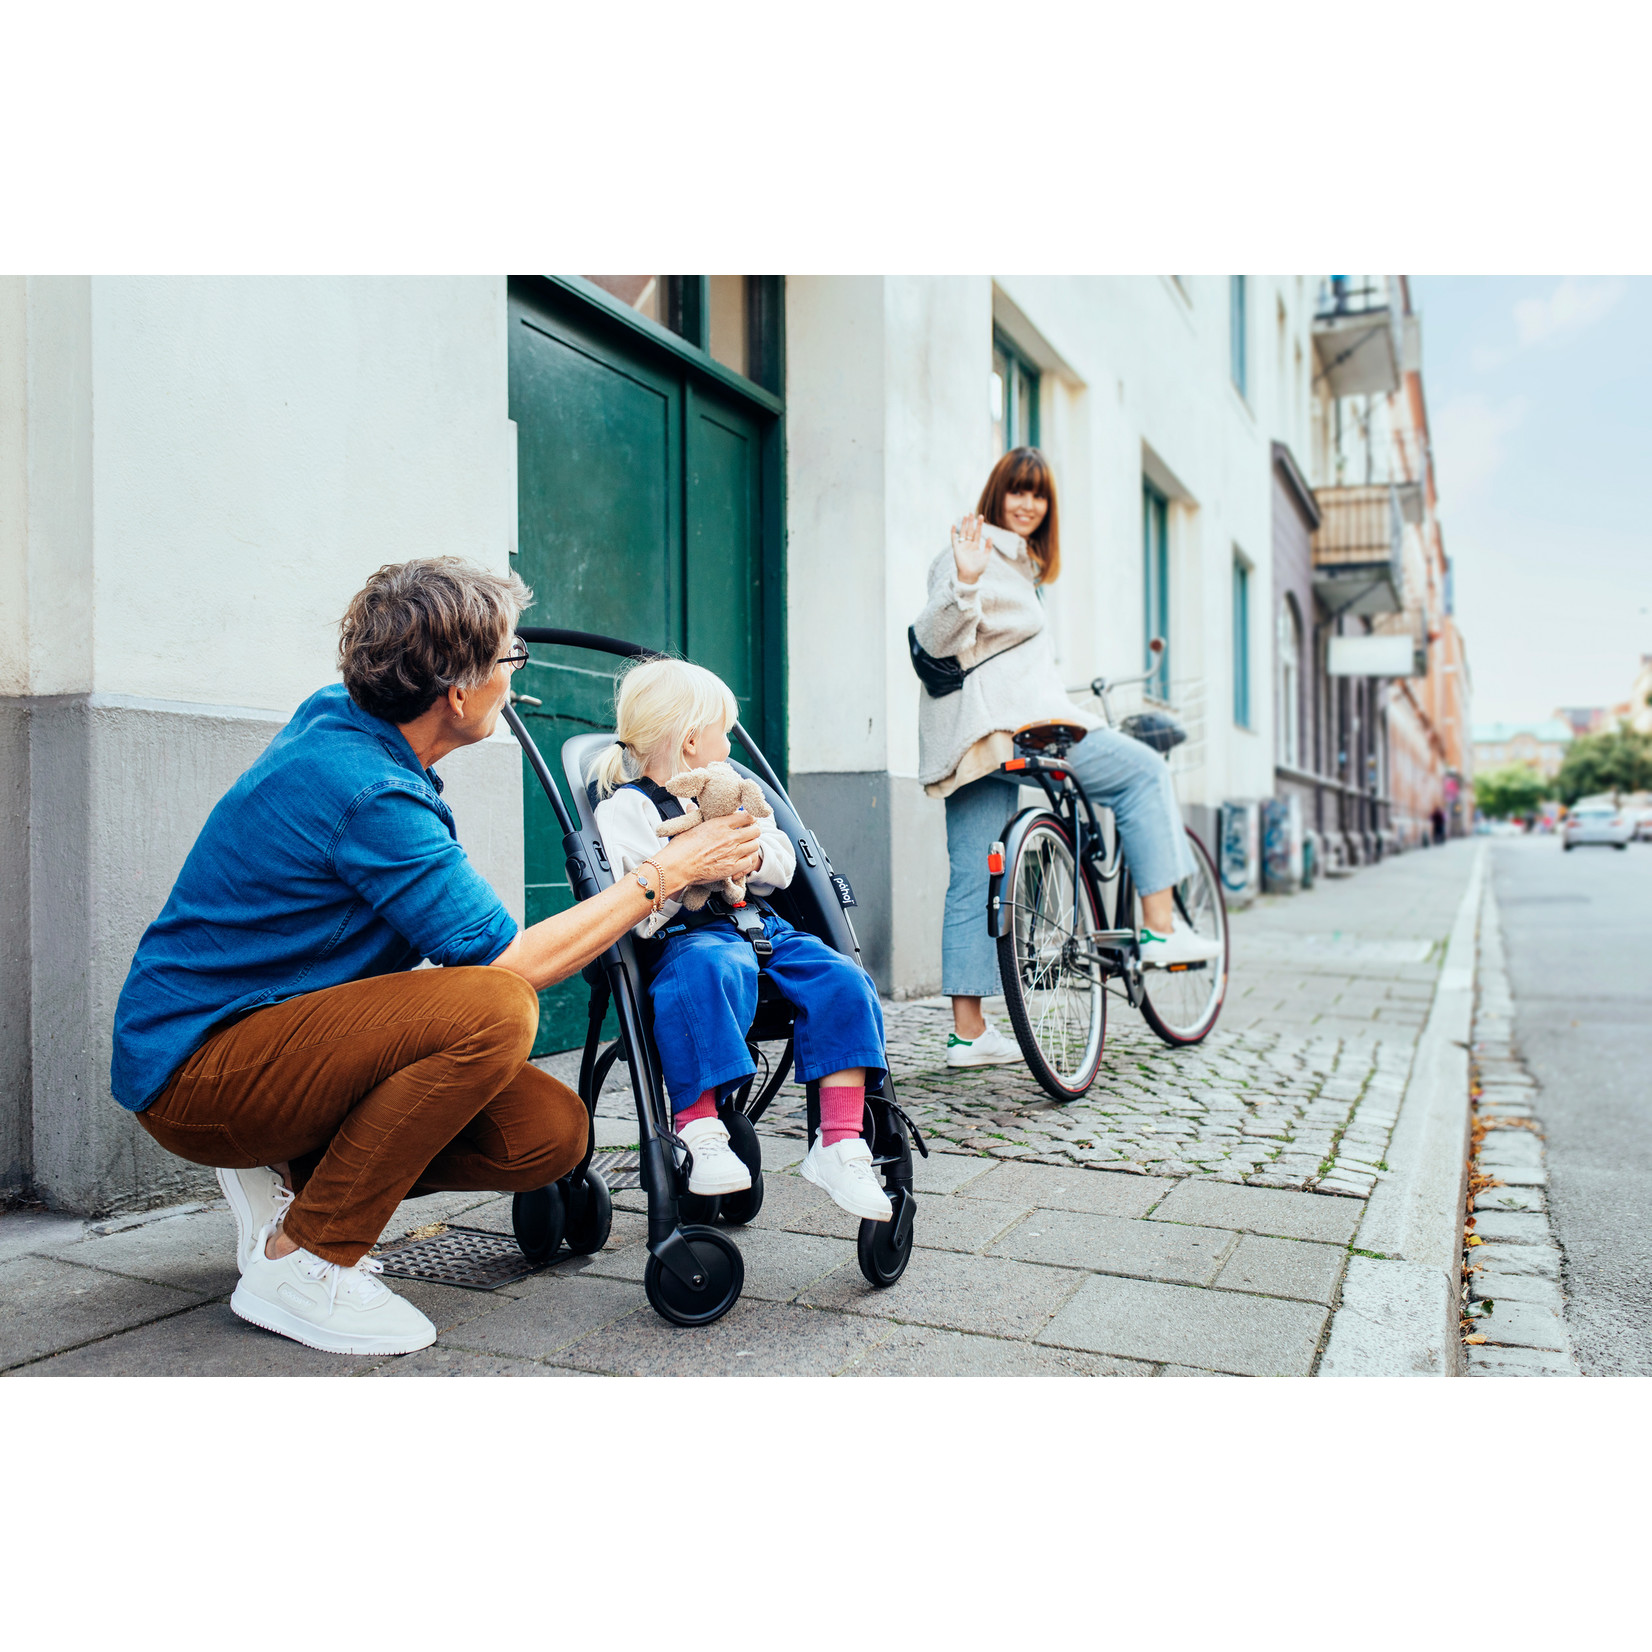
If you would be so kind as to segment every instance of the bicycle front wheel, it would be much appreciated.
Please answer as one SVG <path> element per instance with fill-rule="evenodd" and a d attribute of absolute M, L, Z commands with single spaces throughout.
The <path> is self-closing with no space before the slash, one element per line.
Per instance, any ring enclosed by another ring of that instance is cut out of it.
<path fill-rule="evenodd" d="M 1196 870 L 1174 887 L 1175 915 L 1198 934 L 1221 942 L 1221 955 L 1212 962 L 1143 971 L 1142 1014 L 1156 1034 L 1173 1047 L 1200 1042 L 1213 1029 L 1225 998 L 1229 969 L 1229 934 L 1227 913 L 1217 872 L 1202 842 L 1189 830 L 1188 835 Z"/>
<path fill-rule="evenodd" d="M 1011 904 L 1010 927 L 996 942 L 1006 1006 L 1027 1065 L 1044 1090 L 1059 1101 L 1074 1100 L 1088 1092 L 1099 1070 L 1105 1033 L 1105 989 L 1093 939 L 1098 925 L 1089 887 L 1078 880 L 1071 840 L 1064 823 L 1052 813 L 1036 817 L 1020 838 L 1005 876 L 1004 899 Z"/>

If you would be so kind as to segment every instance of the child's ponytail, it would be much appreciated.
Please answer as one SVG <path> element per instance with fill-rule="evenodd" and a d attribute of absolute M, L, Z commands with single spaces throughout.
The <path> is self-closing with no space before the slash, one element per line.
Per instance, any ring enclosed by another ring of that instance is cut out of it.
<path fill-rule="evenodd" d="M 594 766 L 591 777 L 596 786 L 598 796 L 606 798 L 633 776 L 627 773 L 627 748 L 623 742 L 616 740 L 601 753 Z"/>

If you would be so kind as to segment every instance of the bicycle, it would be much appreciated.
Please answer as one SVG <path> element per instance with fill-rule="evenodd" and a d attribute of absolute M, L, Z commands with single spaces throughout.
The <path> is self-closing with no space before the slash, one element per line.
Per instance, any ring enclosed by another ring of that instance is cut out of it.
<path fill-rule="evenodd" d="M 1226 994 L 1229 951 L 1228 917 L 1217 871 L 1202 841 L 1187 831 L 1196 869 L 1173 888 L 1175 907 L 1185 925 L 1223 944 L 1220 959 L 1144 970 L 1140 956 L 1138 899 L 1114 831 L 1107 830 L 1082 786 L 1063 763 L 1072 746 L 1089 732 L 1077 723 L 1055 719 L 1018 728 L 1012 736 L 1016 754 L 999 772 L 1040 785 L 1049 804 L 1019 810 L 989 851 L 988 923 L 996 941 L 1006 1006 L 1027 1065 L 1045 1091 L 1060 1102 L 1078 1099 L 1094 1084 L 1105 1040 L 1107 992 L 1118 991 L 1164 1042 L 1176 1048 L 1201 1042 L 1215 1026 Z M 1187 734 L 1173 716 L 1149 711 L 1114 722 L 1110 692 L 1151 678 L 1151 670 L 1134 678 L 1094 679 L 1087 688 L 1100 703 L 1105 723 L 1167 755 Z"/>

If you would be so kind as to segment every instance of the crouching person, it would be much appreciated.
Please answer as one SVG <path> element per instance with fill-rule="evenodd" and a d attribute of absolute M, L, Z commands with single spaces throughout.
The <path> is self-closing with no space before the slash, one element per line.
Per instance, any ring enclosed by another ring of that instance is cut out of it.
<path fill-rule="evenodd" d="M 447 557 L 383 567 L 354 599 L 340 627 L 341 683 L 316 692 L 212 811 L 160 915 L 143 936 L 117 1005 L 111 1089 L 163 1148 L 216 1170 L 237 1222 L 240 1281 L 230 1305 L 244 1319 L 317 1348 L 345 1354 L 406 1354 L 434 1341 L 430 1320 L 382 1284 L 368 1254 L 400 1201 L 413 1192 L 530 1190 L 567 1174 L 586 1150 L 586 1110 L 572 1090 L 528 1063 L 538 1021 L 537 990 L 572 975 L 647 914 L 655 900 L 632 879 L 522 932 L 461 848 L 433 766 L 446 754 L 491 735 L 526 651 L 513 632 L 530 593 L 516 576 L 493 576 Z M 654 857 L 669 889 L 754 870 L 759 860 L 755 823 L 709 820 Z"/>

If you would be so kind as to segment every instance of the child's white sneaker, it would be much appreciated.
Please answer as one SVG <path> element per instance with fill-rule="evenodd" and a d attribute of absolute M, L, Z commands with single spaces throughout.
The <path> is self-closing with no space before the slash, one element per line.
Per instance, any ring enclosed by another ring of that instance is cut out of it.
<path fill-rule="evenodd" d="M 823 1137 L 818 1135 L 799 1169 L 803 1177 L 826 1192 L 844 1210 L 863 1219 L 884 1222 L 892 1219 L 892 1205 L 873 1171 L 871 1150 L 863 1137 L 856 1136 L 843 1139 L 829 1147 L 823 1145 Z"/>
<path fill-rule="evenodd" d="M 693 1161 L 689 1181 L 689 1191 L 695 1195 L 714 1196 L 746 1190 L 751 1187 L 751 1172 L 731 1147 L 728 1131 L 718 1118 L 694 1119 L 677 1132 L 691 1153 Z"/>
<path fill-rule="evenodd" d="M 237 1257 L 240 1274 L 245 1274 L 257 1251 L 261 1232 L 272 1223 L 278 1225 L 294 1198 L 277 1172 L 265 1165 L 249 1169 L 216 1169 L 216 1177 L 237 1224 Z"/>

